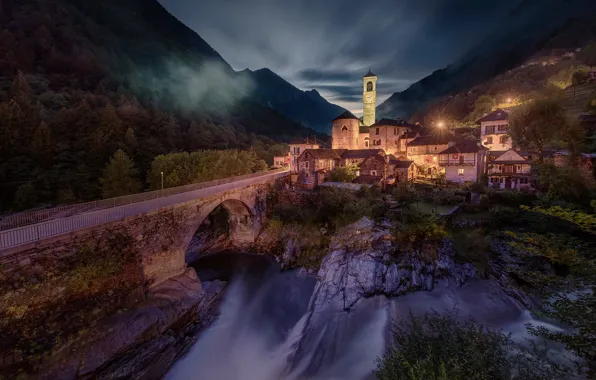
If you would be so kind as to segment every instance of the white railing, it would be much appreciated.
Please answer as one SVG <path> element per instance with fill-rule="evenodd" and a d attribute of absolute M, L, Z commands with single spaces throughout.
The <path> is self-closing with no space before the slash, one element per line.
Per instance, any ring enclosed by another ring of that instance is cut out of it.
<path fill-rule="evenodd" d="M 14 215 L 13 223 L 17 223 L 18 227 L 0 231 L 0 250 L 71 232 L 83 228 L 99 225 L 132 216 L 140 215 L 150 211 L 218 193 L 268 181 L 288 175 L 290 171 L 282 169 L 269 171 L 264 173 L 257 173 L 171 188 L 93 202 L 57 207 L 53 209 L 36 211 Z"/>

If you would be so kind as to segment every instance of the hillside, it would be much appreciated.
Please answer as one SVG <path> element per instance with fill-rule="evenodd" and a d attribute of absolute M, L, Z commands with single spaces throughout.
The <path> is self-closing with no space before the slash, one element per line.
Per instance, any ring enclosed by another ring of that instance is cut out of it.
<path fill-rule="evenodd" d="M 401 92 L 395 93 L 377 108 L 378 115 L 392 117 L 405 115 L 411 116 L 435 101 L 445 96 L 458 94 L 519 66 L 524 62 L 544 49 L 573 48 L 584 44 L 596 35 L 596 2 L 580 0 L 561 1 L 555 0 L 525 0 L 510 14 L 504 27 L 499 27 L 481 43 L 448 67 L 438 70 Z"/>
<path fill-rule="evenodd" d="M 133 158 L 142 180 L 155 156 L 173 151 L 202 149 L 253 148 L 262 158 L 270 158 L 269 147 L 293 137 L 313 136 L 314 131 L 288 119 L 278 112 L 250 98 L 254 83 L 241 77 L 201 38 L 174 18 L 155 0 L 107 0 L 99 2 L 82 0 L 2 0 L 0 10 L 2 29 L 0 35 L 0 183 L 0 209 L 7 209 L 17 203 L 35 204 L 87 200 L 97 197 L 101 172 L 109 158 L 118 149 L 122 149 Z"/>

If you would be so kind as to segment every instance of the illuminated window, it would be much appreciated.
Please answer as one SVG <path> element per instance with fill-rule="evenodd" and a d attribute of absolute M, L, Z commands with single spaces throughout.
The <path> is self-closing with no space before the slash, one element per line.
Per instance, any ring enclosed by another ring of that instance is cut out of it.
<path fill-rule="evenodd" d="M 501 136 L 500 139 L 500 143 L 502 144 L 506 144 L 508 142 L 509 138 L 508 136 Z"/>
<path fill-rule="evenodd" d="M 371 170 L 371 176 L 376 176 L 377 174 L 376 170 Z"/>
<path fill-rule="evenodd" d="M 486 143 L 489 144 L 493 144 L 493 138 L 494 137 L 490 136 L 488 137 L 487 138 Z"/>
<path fill-rule="evenodd" d="M 463 168 L 459 168 L 458 171 L 458 176 L 463 176 L 464 174 L 464 170 Z"/>

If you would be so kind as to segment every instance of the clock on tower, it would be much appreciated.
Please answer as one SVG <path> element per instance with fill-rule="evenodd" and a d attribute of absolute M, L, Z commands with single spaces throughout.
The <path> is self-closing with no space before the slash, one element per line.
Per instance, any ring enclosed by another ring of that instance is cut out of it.
<path fill-rule="evenodd" d="M 363 123 L 365 126 L 369 126 L 375 123 L 376 93 L 376 88 L 377 76 L 370 71 L 363 77 Z"/>

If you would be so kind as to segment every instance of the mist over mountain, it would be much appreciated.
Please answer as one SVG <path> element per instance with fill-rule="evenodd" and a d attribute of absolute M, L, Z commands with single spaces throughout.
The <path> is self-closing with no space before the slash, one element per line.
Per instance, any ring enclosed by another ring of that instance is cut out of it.
<path fill-rule="evenodd" d="M 378 115 L 388 117 L 411 116 L 419 110 L 439 98 L 459 92 L 490 79 L 508 70 L 520 65 L 526 60 L 544 49 L 563 48 L 574 48 L 580 46 L 596 36 L 595 23 L 596 2 L 584 0 L 525 0 L 511 12 L 506 22 L 499 26 L 479 44 L 448 67 L 436 71 L 412 85 L 402 92 L 397 92 L 377 107 Z"/>

